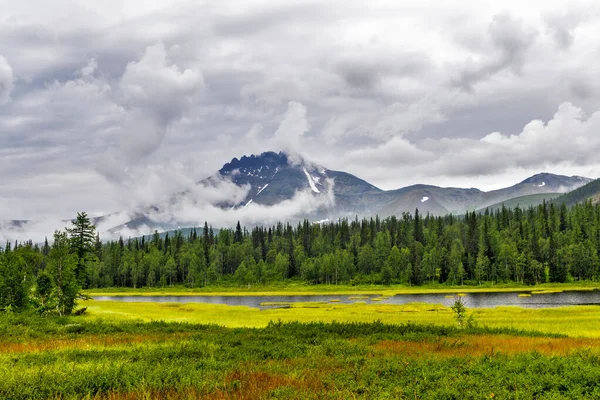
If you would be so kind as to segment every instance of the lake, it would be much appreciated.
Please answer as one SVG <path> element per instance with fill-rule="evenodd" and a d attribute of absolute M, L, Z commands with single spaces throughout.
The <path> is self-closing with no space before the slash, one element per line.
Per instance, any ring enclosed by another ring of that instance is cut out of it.
<path fill-rule="evenodd" d="M 369 304 L 388 304 L 399 305 L 417 302 L 421 303 L 440 304 L 448 306 L 452 305 L 454 301 L 454 295 L 449 293 L 437 293 L 433 294 L 400 294 L 389 297 L 382 297 L 378 295 L 334 295 L 274 295 L 258 296 L 254 295 L 226 296 L 191 295 L 181 296 L 94 296 L 94 300 L 106 301 L 141 302 L 200 303 L 219 304 L 235 306 L 245 306 L 264 309 L 275 307 L 285 307 L 285 303 L 312 302 L 323 302 L 335 304 L 352 304 L 360 301 Z M 499 306 L 516 306 L 534 308 L 540 308 L 576 305 L 600 305 L 600 291 L 566 291 L 545 293 L 525 292 L 484 292 L 463 294 L 462 298 L 467 308 L 489 308 Z M 277 303 L 273 305 L 266 305 L 269 303 Z"/>

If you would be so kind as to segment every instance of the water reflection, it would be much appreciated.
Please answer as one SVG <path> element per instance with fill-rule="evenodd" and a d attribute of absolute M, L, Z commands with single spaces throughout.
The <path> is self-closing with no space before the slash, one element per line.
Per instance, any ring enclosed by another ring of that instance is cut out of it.
<path fill-rule="evenodd" d="M 200 295 L 188 296 L 95 296 L 95 300 L 106 301 L 145 302 L 203 303 L 253 307 L 261 309 L 275 307 L 281 307 L 285 303 L 312 302 L 321 302 L 335 304 L 351 304 L 359 301 L 369 304 L 392 304 L 397 305 L 417 302 L 450 306 L 454 301 L 454 295 L 447 293 L 437 293 L 435 294 L 401 294 L 390 297 L 382 297 L 378 295 L 297 295 L 257 296 L 253 295 L 233 296 L 204 296 Z M 519 296 L 520 292 L 476 293 L 467 293 L 462 297 L 467 308 L 489 308 L 499 306 L 516 306 L 532 308 L 557 307 L 571 305 L 600 305 L 600 291 L 567 291 L 537 294 L 532 294 L 528 296 Z"/>

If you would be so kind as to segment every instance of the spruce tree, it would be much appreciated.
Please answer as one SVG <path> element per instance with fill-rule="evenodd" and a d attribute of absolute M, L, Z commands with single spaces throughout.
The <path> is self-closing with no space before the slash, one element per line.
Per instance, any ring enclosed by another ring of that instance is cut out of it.
<path fill-rule="evenodd" d="M 67 229 L 71 252 L 76 255 L 76 269 L 75 273 L 78 281 L 81 285 L 85 286 L 86 261 L 90 260 L 90 255 L 94 254 L 95 250 L 95 226 L 93 225 L 85 212 L 77 213 L 77 217 L 72 223 L 72 227 Z"/>

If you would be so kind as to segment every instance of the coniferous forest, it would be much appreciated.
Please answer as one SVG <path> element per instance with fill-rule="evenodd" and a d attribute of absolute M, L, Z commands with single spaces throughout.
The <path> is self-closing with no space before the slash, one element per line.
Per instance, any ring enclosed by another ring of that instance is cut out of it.
<path fill-rule="evenodd" d="M 402 217 L 358 219 L 316 224 L 305 221 L 295 226 L 280 223 L 274 226 L 245 229 L 238 223 L 236 229 L 221 229 L 216 233 L 208 223 L 185 235 L 180 232 L 103 242 L 85 213 L 79 213 L 71 228 L 55 232 L 53 239 L 40 245 L 29 242 L 7 243 L 0 255 L 0 308 L 20 309 L 32 305 L 42 310 L 50 309 L 67 314 L 72 310 L 79 289 L 115 287 L 162 287 L 181 285 L 193 288 L 220 285 L 253 285 L 292 280 L 313 284 L 395 284 L 418 285 L 433 283 L 453 285 L 479 285 L 486 283 L 514 282 L 520 284 L 597 280 L 600 264 L 600 206 L 587 203 L 570 208 L 545 203 L 534 208 L 501 209 L 478 214 L 473 212 L 461 217 L 452 216 L 436 217 L 405 213 Z"/>

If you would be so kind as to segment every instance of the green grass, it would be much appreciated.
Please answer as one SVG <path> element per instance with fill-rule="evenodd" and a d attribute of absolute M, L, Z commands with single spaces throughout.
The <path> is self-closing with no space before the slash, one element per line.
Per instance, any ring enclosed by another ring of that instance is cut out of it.
<path fill-rule="evenodd" d="M 122 302 L 86 300 L 79 303 L 78 307 L 87 307 L 86 313 L 76 317 L 42 317 L 26 314 L 0 313 L 0 398 L 15 399 L 230 399 L 404 399 L 479 399 L 484 398 L 553 399 L 564 398 L 577 399 L 600 398 L 600 306 L 583 306 L 537 309 L 502 307 L 469 310 L 476 324 L 465 329 L 457 328 L 452 309 L 444 306 L 420 303 L 402 305 L 326 302 L 272 303 L 286 308 L 267 309 L 199 303 Z M 541 293 L 574 289 L 558 285 L 547 285 L 534 288 Z M 461 286 L 455 293 L 469 292 Z"/>
<path fill-rule="evenodd" d="M 391 324 L 415 323 L 454 326 L 454 315 L 451 309 L 442 305 L 416 303 L 404 305 L 372 304 L 308 303 L 278 303 L 273 305 L 291 306 L 287 308 L 261 309 L 242 306 L 214 305 L 201 303 L 176 303 L 85 301 L 80 305 L 89 308 L 84 319 L 95 320 L 128 321 L 150 321 L 183 322 L 197 324 L 215 324 L 231 328 L 246 327 L 260 328 L 267 326 L 270 321 L 331 322 L 371 322 L 379 320 Z M 470 310 L 479 325 L 494 328 L 512 328 L 520 330 L 533 330 L 547 333 L 567 335 L 573 337 L 600 337 L 600 306 L 571 306 L 566 307 L 534 309 L 515 307 L 503 307 L 476 309 Z"/>
<path fill-rule="evenodd" d="M 600 307 L 584 306 L 538 309 L 503 307 L 471 310 L 477 325 L 464 329 L 457 328 L 452 310 L 441 305 L 417 303 L 407 305 L 319 303 L 291 303 L 288 308 L 265 309 L 197 303 L 116 302 L 87 300 L 78 305 L 87 308 L 85 315 L 74 317 L 42 317 L 26 314 L 0 314 L 0 398 L 15 399 L 198 399 L 298 399 L 394 399 L 398 398 L 445 399 L 516 398 L 522 399 L 600 398 Z M 558 290 L 554 287 L 537 290 Z"/>
<path fill-rule="evenodd" d="M 468 330 L 436 325 L 367 323 L 326 323 L 274 322 L 260 328 L 227 328 L 210 325 L 158 322 L 108 321 L 87 317 L 45 318 L 23 315 L 1 315 L 0 320 L 0 397 L 18 400 L 55 398 L 68 399 L 143 399 L 147 398 L 260 399 L 265 398 L 302 399 L 390 399 L 394 398 L 447 399 L 516 398 L 522 399 L 593 398 L 600 396 L 600 340 L 568 338 L 509 330 L 474 329 Z"/>

